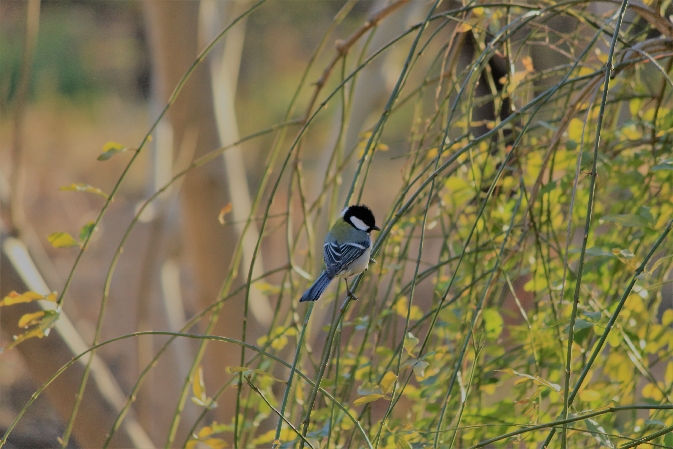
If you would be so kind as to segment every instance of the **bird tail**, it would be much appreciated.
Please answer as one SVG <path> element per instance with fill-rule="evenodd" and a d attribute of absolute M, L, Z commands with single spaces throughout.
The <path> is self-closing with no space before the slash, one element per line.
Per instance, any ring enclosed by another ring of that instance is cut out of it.
<path fill-rule="evenodd" d="M 300 302 L 309 301 L 314 301 L 318 300 L 323 292 L 333 279 L 327 272 L 328 271 L 323 271 L 322 273 L 309 289 L 301 296 Z"/>

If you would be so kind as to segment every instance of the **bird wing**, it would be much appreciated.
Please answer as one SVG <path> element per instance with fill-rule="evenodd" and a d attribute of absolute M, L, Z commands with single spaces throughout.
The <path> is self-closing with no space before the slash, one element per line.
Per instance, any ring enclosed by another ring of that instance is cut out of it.
<path fill-rule="evenodd" d="M 340 244 L 335 242 L 329 242 L 324 244 L 324 260 L 328 274 L 332 277 L 336 276 L 354 261 L 364 254 L 364 252 L 371 246 L 370 242 L 363 241 L 361 242 L 349 242 Z"/>

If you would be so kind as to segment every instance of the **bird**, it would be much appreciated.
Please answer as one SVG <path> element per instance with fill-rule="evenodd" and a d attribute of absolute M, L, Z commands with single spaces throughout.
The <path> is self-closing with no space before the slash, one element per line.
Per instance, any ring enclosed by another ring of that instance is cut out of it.
<path fill-rule="evenodd" d="M 370 233 L 375 230 L 380 231 L 375 222 L 375 218 L 370 208 L 362 204 L 345 207 L 345 209 L 326 235 L 323 250 L 325 268 L 310 288 L 302 295 L 300 302 L 318 300 L 326 288 L 336 276 L 346 279 L 346 288 L 349 296 L 358 299 L 348 288 L 347 278 L 361 273 L 367 269 L 369 264 L 372 244 Z"/>

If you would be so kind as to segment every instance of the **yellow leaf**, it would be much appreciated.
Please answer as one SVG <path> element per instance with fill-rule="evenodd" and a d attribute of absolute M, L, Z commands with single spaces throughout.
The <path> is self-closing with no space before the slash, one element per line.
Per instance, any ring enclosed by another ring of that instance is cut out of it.
<path fill-rule="evenodd" d="M 600 399 L 600 395 L 597 391 L 589 389 L 585 389 L 587 390 L 582 390 L 579 394 L 581 400 L 589 402 L 591 401 L 595 401 Z"/>
<path fill-rule="evenodd" d="M 79 246 L 79 243 L 69 234 L 65 232 L 58 232 L 50 234 L 47 238 L 50 244 L 55 248 L 65 248 L 70 247 Z"/>
<path fill-rule="evenodd" d="M 673 362 L 669 362 L 666 369 L 664 379 L 665 383 L 670 386 L 673 382 Z"/>
<path fill-rule="evenodd" d="M 26 303 L 41 299 L 45 299 L 43 295 L 30 291 L 28 291 L 22 294 L 18 294 L 16 291 L 12 291 L 4 298 L 0 302 L 0 306 L 8 306 L 20 303 Z"/>
<path fill-rule="evenodd" d="M 44 297 L 45 300 L 52 302 L 56 302 L 57 300 L 57 296 L 58 296 L 56 292 L 52 292 Z"/>
<path fill-rule="evenodd" d="M 129 149 L 122 144 L 115 142 L 107 142 L 103 148 L 103 153 L 99 155 L 97 159 L 100 161 L 104 161 L 109 159 L 113 156 L 118 153 L 127 151 Z"/>
<path fill-rule="evenodd" d="M 526 71 L 530 73 L 534 72 L 534 68 L 532 58 L 529 56 L 524 56 L 521 61 Z"/>
<path fill-rule="evenodd" d="M 673 309 L 667 309 L 663 314 L 662 318 L 661 323 L 663 326 L 667 326 L 673 323 Z"/>
<path fill-rule="evenodd" d="M 456 32 L 461 33 L 469 31 L 472 29 L 472 25 L 466 22 L 462 22 L 458 24 L 456 28 Z"/>
<path fill-rule="evenodd" d="M 573 140 L 576 142 L 580 142 L 582 138 L 582 134 L 584 127 L 584 122 L 577 118 L 573 118 L 570 123 L 568 127 L 568 135 L 569 139 Z"/>
<path fill-rule="evenodd" d="M 223 448 L 227 446 L 227 443 L 223 440 L 219 438 L 211 438 L 204 440 L 201 442 L 214 449 L 219 449 Z"/>
<path fill-rule="evenodd" d="M 20 319 L 18 323 L 18 327 L 25 328 L 31 325 L 34 325 L 40 322 L 41 318 L 45 315 L 45 311 L 39 311 L 37 312 L 24 314 Z"/>
<path fill-rule="evenodd" d="M 192 388 L 195 399 L 196 398 L 203 402 L 205 402 L 207 398 L 205 391 L 205 387 L 203 377 L 203 371 L 201 366 L 199 366 L 196 373 L 194 375 L 192 382 Z"/>
<path fill-rule="evenodd" d="M 208 426 L 204 426 L 203 428 L 199 430 L 198 434 L 197 434 L 199 438 L 204 438 L 213 434 L 213 430 L 212 427 Z"/>
<path fill-rule="evenodd" d="M 232 211 L 233 209 L 232 203 L 230 202 L 225 206 L 221 209 L 218 217 L 218 221 L 224 226 L 225 222 L 224 216 Z"/>
<path fill-rule="evenodd" d="M 107 199 L 108 195 L 100 189 L 87 184 L 79 183 L 75 183 L 59 188 L 59 190 L 64 191 L 78 191 L 96 194 L 101 196 Z"/>
<path fill-rule="evenodd" d="M 381 381 L 379 385 L 384 395 L 385 394 L 391 394 L 394 384 L 398 377 L 394 372 L 388 371 L 384 376 Z"/>
<path fill-rule="evenodd" d="M 369 395 L 363 396 L 357 399 L 352 403 L 355 405 L 361 405 L 369 403 L 385 397 L 383 394 L 371 394 Z"/>

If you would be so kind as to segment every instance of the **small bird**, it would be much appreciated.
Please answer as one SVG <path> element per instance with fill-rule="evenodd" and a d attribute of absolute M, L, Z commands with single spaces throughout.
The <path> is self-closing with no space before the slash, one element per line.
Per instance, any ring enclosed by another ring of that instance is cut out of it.
<path fill-rule="evenodd" d="M 342 277 L 346 279 L 346 286 L 349 296 L 357 299 L 348 288 L 347 277 L 361 273 L 367 269 L 369 264 L 372 244 L 370 234 L 372 230 L 380 231 L 375 222 L 375 218 L 371 210 L 366 205 L 353 205 L 344 209 L 340 217 L 332 227 L 326 236 L 323 251 L 324 255 L 325 269 L 311 287 L 302 295 L 300 302 L 318 300 L 325 289 L 335 277 Z"/>

